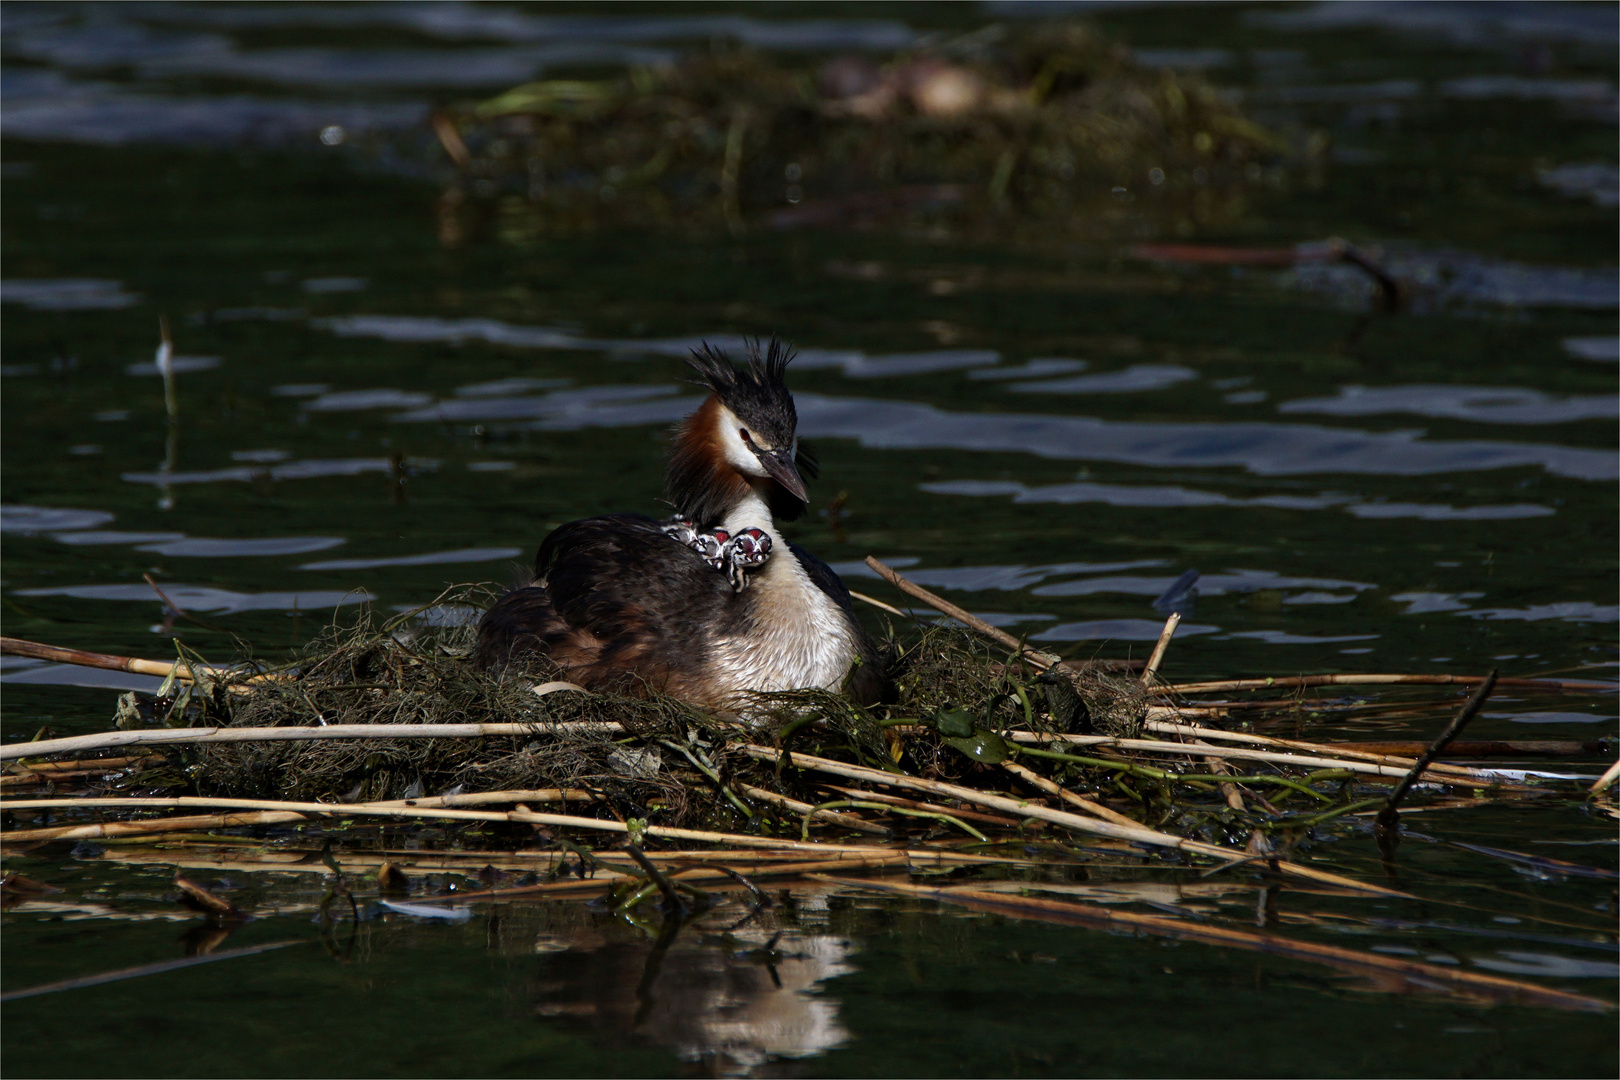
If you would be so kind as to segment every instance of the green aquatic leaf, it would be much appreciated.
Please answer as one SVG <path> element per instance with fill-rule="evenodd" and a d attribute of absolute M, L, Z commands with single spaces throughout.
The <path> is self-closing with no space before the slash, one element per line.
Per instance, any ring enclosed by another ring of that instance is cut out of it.
<path fill-rule="evenodd" d="M 961 709 L 948 709 L 937 712 L 933 720 L 940 734 L 949 737 L 969 737 L 974 733 L 976 725 L 973 715 Z"/>
<path fill-rule="evenodd" d="M 974 760 L 986 764 L 997 764 L 1007 759 L 1011 752 L 1004 740 L 994 732 L 976 728 L 970 736 L 946 738 L 946 743 Z"/>

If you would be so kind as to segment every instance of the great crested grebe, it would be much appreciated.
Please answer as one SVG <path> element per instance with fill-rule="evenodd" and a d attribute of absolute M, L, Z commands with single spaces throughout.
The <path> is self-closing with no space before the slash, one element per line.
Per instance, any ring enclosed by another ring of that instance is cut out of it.
<path fill-rule="evenodd" d="M 543 653 L 583 687 L 633 692 L 643 686 L 722 711 L 746 714 L 748 692 L 816 688 L 845 691 L 864 703 L 877 700 L 884 681 L 877 648 L 852 615 L 848 591 L 832 568 L 781 536 L 776 522 L 803 516 L 808 498 L 801 474 L 816 476 L 814 462 L 797 443 L 797 410 L 783 378 L 790 351 L 774 339 L 762 356 L 757 343 L 749 347 L 746 368 L 705 343 L 687 361 L 712 393 L 674 432 L 664 484 L 676 516 L 664 523 L 638 514 L 616 514 L 566 523 L 544 539 L 536 557 L 534 582 L 509 591 L 480 622 L 477 660 L 494 667 L 525 653 Z"/>

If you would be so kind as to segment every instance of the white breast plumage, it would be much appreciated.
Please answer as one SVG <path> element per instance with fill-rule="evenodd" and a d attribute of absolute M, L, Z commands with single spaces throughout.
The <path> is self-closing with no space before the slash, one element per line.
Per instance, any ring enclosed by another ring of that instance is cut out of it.
<path fill-rule="evenodd" d="M 772 538 L 772 554 L 766 565 L 753 575 L 749 588 L 751 618 L 723 633 L 714 644 L 714 674 L 735 692 L 787 690 L 810 687 L 840 691 L 858 654 L 856 637 L 847 613 L 814 582 L 786 542 L 775 529 L 766 507 L 752 499 L 729 515 L 723 527 L 734 533 L 750 526 L 764 529 Z"/>

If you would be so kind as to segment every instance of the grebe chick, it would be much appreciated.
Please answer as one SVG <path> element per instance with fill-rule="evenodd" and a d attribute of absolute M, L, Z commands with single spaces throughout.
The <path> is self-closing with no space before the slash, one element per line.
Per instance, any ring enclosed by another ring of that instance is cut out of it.
<path fill-rule="evenodd" d="M 667 523 L 636 514 L 617 514 L 566 523 L 544 539 L 536 557 L 534 582 L 506 593 L 481 620 L 475 657 L 483 666 L 496 667 L 525 654 L 544 654 L 582 687 L 631 693 L 644 686 L 720 711 L 747 715 L 749 692 L 817 688 L 848 692 L 863 703 L 878 700 L 884 680 L 877 648 L 853 616 L 848 591 L 832 568 L 781 536 L 777 522 L 803 516 L 808 498 L 802 476 L 816 476 L 814 462 L 797 442 L 797 413 L 783 375 L 791 352 L 774 339 L 762 356 L 757 344 L 749 346 L 746 366 L 739 368 L 722 352 L 705 344 L 687 361 L 712 393 L 677 429 L 669 451 L 665 491 L 677 514 Z"/>

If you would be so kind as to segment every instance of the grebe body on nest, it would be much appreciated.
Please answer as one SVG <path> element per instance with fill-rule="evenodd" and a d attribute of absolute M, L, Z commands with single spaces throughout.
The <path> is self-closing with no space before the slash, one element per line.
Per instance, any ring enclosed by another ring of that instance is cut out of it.
<path fill-rule="evenodd" d="M 723 353 L 704 344 L 688 361 L 712 393 L 676 430 L 666 471 L 666 492 L 677 514 L 665 523 L 637 514 L 616 514 L 567 523 L 546 536 L 537 553 L 534 582 L 508 592 L 480 622 L 477 659 L 492 667 L 529 652 L 544 654 L 582 687 L 630 692 L 646 687 L 722 711 L 746 713 L 748 692 L 817 688 L 847 691 L 859 701 L 876 701 L 884 680 L 877 648 L 852 615 L 849 593 L 833 569 L 781 536 L 776 522 L 803 516 L 808 499 L 801 473 L 815 477 L 814 461 L 798 446 L 796 409 L 783 377 L 790 353 L 775 340 L 764 354 L 751 346 L 746 367 L 738 368 Z"/>

